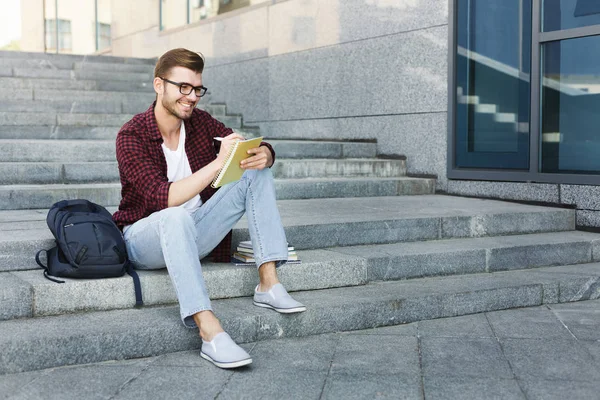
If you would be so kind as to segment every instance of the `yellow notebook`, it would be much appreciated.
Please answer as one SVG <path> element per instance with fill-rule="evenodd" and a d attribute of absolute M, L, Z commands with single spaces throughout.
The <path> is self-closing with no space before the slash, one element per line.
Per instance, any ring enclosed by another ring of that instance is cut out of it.
<path fill-rule="evenodd" d="M 228 183 L 239 180 L 243 174 L 244 170 L 239 165 L 242 160 L 252 156 L 246 152 L 250 149 L 259 147 L 259 146 L 262 141 L 262 137 L 255 138 L 242 141 L 237 141 L 232 147 L 223 166 L 213 181 L 211 185 L 213 188 L 217 188 Z"/>

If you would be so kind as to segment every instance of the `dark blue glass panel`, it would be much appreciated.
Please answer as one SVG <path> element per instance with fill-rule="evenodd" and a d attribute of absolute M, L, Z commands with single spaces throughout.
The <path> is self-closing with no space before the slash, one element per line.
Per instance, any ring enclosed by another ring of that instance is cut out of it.
<path fill-rule="evenodd" d="M 542 73 L 541 154 L 541 172 L 582 173 L 600 173 L 600 54 L 597 50 L 600 46 L 600 36 L 585 37 L 547 43 L 542 46 Z"/>
<path fill-rule="evenodd" d="M 531 29 L 531 1 L 493 1 L 457 0 L 456 93 L 455 166 L 461 168 L 529 169 L 529 129 Z"/>
<path fill-rule="evenodd" d="M 560 30 L 596 25 L 600 24 L 600 0 L 544 0 L 542 8 L 542 31 L 546 32 Z"/>

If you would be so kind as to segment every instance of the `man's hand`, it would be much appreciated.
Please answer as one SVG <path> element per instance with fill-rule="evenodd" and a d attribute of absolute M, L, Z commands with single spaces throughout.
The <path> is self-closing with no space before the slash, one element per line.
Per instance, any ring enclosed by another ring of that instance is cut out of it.
<path fill-rule="evenodd" d="M 219 165 L 223 165 L 231 148 L 237 140 L 245 140 L 242 136 L 236 133 L 233 133 L 220 139 L 220 148 L 217 160 L 219 160 Z"/>
<path fill-rule="evenodd" d="M 256 169 L 261 170 L 268 167 L 271 167 L 273 163 L 273 160 L 271 152 L 268 147 L 264 146 L 259 146 L 261 147 L 250 149 L 248 150 L 248 154 L 253 154 L 252 156 L 246 159 L 241 161 L 240 165 L 242 169 Z"/>

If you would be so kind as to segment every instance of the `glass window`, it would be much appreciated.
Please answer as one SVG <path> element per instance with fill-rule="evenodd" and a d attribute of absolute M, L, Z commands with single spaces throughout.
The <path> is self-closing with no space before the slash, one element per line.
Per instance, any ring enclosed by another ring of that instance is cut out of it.
<path fill-rule="evenodd" d="M 529 129 L 531 1 L 480 1 L 458 0 L 456 28 L 457 34 L 456 63 L 456 90 L 455 163 L 457 167 L 519 169 L 529 169 Z"/>
<path fill-rule="evenodd" d="M 264 3 L 271 0 L 189 0 L 189 9 L 190 23 L 209 18 L 232 11 L 249 6 Z"/>
<path fill-rule="evenodd" d="M 62 19 L 58 19 L 58 36 L 59 52 L 71 52 L 72 50 L 71 21 Z M 45 19 L 45 31 L 46 51 L 56 51 L 56 41 L 57 37 L 56 32 L 56 19 Z"/>
<path fill-rule="evenodd" d="M 111 45 L 111 25 L 109 24 L 102 23 L 98 23 L 98 36 L 99 34 L 98 43 L 99 50 L 103 50 L 101 49 L 109 48 Z"/>
<path fill-rule="evenodd" d="M 544 32 L 568 29 L 600 24 L 600 0 L 544 0 L 542 10 L 542 29 Z"/>
<path fill-rule="evenodd" d="M 600 123 L 600 54 L 597 50 L 600 46 L 600 35 L 546 43 L 542 48 L 542 72 L 541 127 L 541 172 L 584 173 L 600 173 L 600 134 L 598 130 Z"/>

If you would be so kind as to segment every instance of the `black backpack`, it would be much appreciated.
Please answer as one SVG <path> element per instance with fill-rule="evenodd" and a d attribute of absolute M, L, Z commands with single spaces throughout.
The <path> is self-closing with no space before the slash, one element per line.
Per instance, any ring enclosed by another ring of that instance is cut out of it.
<path fill-rule="evenodd" d="M 126 246 L 122 233 L 112 219 L 111 213 L 101 206 L 86 200 L 64 200 L 56 203 L 49 210 L 47 217 L 48 226 L 54 236 L 57 246 L 47 250 L 40 250 L 36 255 L 36 261 L 44 270 L 44 276 L 48 279 L 58 283 L 65 282 L 49 277 L 80 278 L 88 279 L 118 277 L 123 276 L 126 272 L 133 277 L 137 307 L 143 305 L 139 277 L 128 260 Z M 40 260 L 41 252 L 46 252 L 47 260 L 47 267 Z"/>

